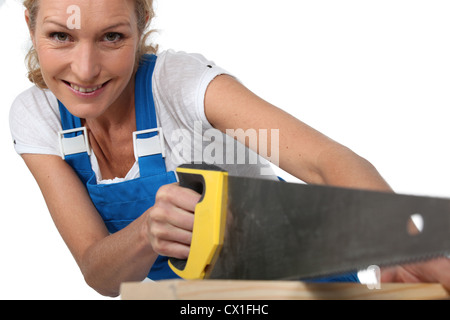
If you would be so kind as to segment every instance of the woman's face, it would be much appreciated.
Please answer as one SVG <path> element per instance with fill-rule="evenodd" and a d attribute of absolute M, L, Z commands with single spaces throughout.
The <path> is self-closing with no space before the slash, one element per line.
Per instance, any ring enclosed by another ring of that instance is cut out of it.
<path fill-rule="evenodd" d="M 42 74 L 48 87 L 72 114 L 81 118 L 96 118 L 100 116 L 112 106 L 122 106 L 126 103 L 130 104 L 134 93 L 132 77 L 134 73 L 135 60 L 140 36 L 138 31 L 134 4 L 134 0 L 39 0 L 39 9 L 36 19 L 36 26 L 31 35 L 34 47 L 38 54 Z"/>

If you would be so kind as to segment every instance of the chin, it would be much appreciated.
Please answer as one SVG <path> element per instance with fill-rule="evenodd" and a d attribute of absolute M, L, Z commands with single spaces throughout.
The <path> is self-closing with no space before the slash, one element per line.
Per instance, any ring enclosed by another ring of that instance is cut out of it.
<path fill-rule="evenodd" d="M 105 112 L 107 108 L 100 103 L 83 103 L 79 101 L 68 101 L 67 105 L 61 101 L 71 114 L 79 118 L 84 119 L 94 119 L 99 117 Z"/>

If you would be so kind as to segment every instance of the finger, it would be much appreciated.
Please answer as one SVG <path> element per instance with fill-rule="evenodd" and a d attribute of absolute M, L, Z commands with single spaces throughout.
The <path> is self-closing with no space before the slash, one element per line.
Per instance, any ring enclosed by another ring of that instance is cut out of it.
<path fill-rule="evenodd" d="M 171 204 L 175 206 L 188 211 L 193 212 L 195 211 L 195 207 L 201 198 L 200 194 L 192 190 L 187 188 L 181 187 L 177 184 L 170 184 L 161 187 L 158 191 L 156 197 L 155 203 L 160 202 L 163 204 Z"/>
<path fill-rule="evenodd" d="M 153 243 L 161 240 L 182 243 L 180 244 L 190 245 L 192 238 L 192 232 L 175 226 L 169 223 L 165 222 L 153 221 L 150 226 L 150 231 L 151 241 L 153 238 Z"/>
<path fill-rule="evenodd" d="M 179 243 L 184 244 L 190 246 L 192 239 L 192 232 L 181 228 L 176 227 L 172 225 L 169 224 L 165 226 L 165 232 L 164 232 L 158 237 L 161 239 Z"/>
<path fill-rule="evenodd" d="M 151 225 L 150 234 L 150 241 L 154 251 L 161 255 L 173 257 L 181 259 L 185 259 L 189 256 L 190 245 L 192 238 L 192 233 L 182 229 L 177 228 L 169 224 L 165 223 L 160 223 L 156 222 Z"/>
<path fill-rule="evenodd" d="M 198 193 L 193 190 L 189 189 L 190 188 L 179 187 L 179 191 L 176 195 L 175 199 L 175 203 L 178 207 L 191 212 L 195 211 L 196 204 L 197 205 L 201 198 L 201 194 Z"/>
<path fill-rule="evenodd" d="M 190 249 L 190 247 L 186 245 L 180 243 L 168 241 L 161 240 L 158 244 L 158 245 L 154 247 L 154 251 L 160 255 L 180 259 L 187 259 L 189 255 Z"/>
<path fill-rule="evenodd" d="M 191 233 L 192 233 L 195 219 L 195 214 L 193 213 L 180 208 L 174 207 L 168 215 L 167 220 L 168 223 L 177 228 L 182 229 Z"/>
<path fill-rule="evenodd" d="M 168 224 L 173 226 L 187 231 L 192 232 L 193 228 L 194 222 L 195 217 L 193 213 L 177 207 L 172 204 L 166 204 L 163 206 L 156 206 L 152 207 L 149 216 L 149 221 L 150 225 L 155 224 Z"/>

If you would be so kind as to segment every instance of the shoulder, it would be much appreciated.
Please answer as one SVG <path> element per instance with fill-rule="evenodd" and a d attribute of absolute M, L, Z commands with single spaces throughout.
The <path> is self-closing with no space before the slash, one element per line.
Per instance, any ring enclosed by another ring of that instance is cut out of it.
<path fill-rule="evenodd" d="M 13 139 L 15 143 L 16 150 L 21 153 L 36 151 L 36 152 L 56 154 L 58 149 L 53 147 L 55 135 L 57 131 L 61 130 L 60 117 L 58 109 L 58 105 L 56 97 L 48 90 L 43 90 L 35 86 L 33 86 L 18 95 L 12 104 L 9 115 L 10 128 Z"/>
<path fill-rule="evenodd" d="M 179 51 L 167 50 L 158 54 L 153 77 L 153 90 L 156 101 L 157 107 L 162 106 L 164 111 L 173 114 L 182 112 L 184 117 L 189 117 L 191 122 L 199 120 L 208 125 L 207 119 L 204 114 L 204 101 L 206 90 L 211 81 L 219 75 L 230 73 L 218 66 L 212 61 L 197 53 L 190 53 Z"/>
<path fill-rule="evenodd" d="M 202 55 L 197 53 L 189 53 L 181 51 L 167 50 L 157 55 L 154 77 L 157 82 L 161 84 L 174 85 L 178 86 L 189 87 L 194 90 L 199 88 L 202 84 L 208 83 L 215 77 L 220 74 L 228 73 L 227 71 L 216 65 L 213 61 L 209 60 Z"/>
<path fill-rule="evenodd" d="M 19 94 L 13 102 L 11 108 L 11 114 L 14 114 L 20 112 L 21 114 L 26 113 L 26 114 L 30 113 L 35 114 L 44 113 L 55 113 L 58 107 L 57 99 L 56 98 L 51 91 L 41 89 L 35 86 L 33 86 Z"/>
<path fill-rule="evenodd" d="M 176 69 L 180 68 L 184 70 L 195 68 L 197 67 L 210 68 L 216 64 L 212 61 L 207 59 L 202 55 L 198 53 L 188 53 L 183 51 L 167 50 L 160 52 L 157 56 L 157 67 L 172 68 Z"/>

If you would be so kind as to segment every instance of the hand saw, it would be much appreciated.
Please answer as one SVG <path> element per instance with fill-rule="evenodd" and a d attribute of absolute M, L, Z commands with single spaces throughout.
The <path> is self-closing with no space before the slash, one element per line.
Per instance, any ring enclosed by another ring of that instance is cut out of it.
<path fill-rule="evenodd" d="M 361 270 L 373 265 L 383 266 L 417 261 L 448 254 L 450 250 L 450 199 L 416 196 L 316 185 L 282 182 L 253 178 L 231 176 L 217 167 L 190 164 L 178 167 L 177 172 L 181 186 L 188 187 L 203 195 L 195 209 L 193 233 L 188 260 L 169 259 L 169 265 L 176 274 L 185 279 L 245 279 L 262 280 L 285 279 L 306 279 L 339 274 Z M 408 231 L 408 223 L 412 216 L 421 217 L 424 228 L 419 232 Z"/>

